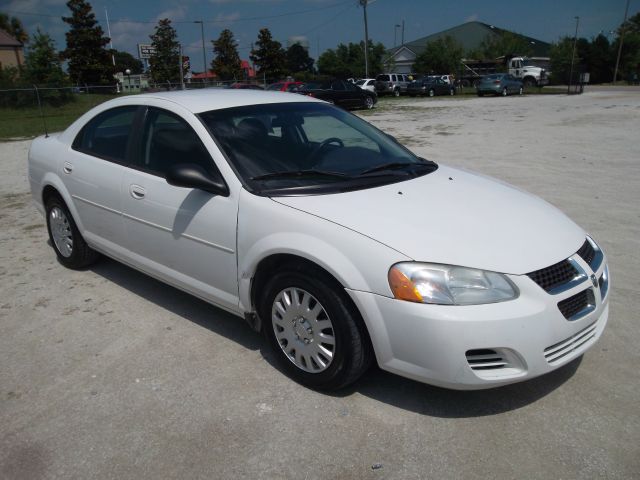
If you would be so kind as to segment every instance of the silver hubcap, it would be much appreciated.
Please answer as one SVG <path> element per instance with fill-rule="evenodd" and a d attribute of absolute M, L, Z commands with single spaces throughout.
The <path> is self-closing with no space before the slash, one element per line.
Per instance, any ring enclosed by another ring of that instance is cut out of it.
<path fill-rule="evenodd" d="M 49 214 L 49 224 L 54 243 L 60 254 L 66 258 L 71 256 L 73 249 L 73 238 L 71 228 L 68 220 L 64 212 L 58 207 L 53 207 Z"/>
<path fill-rule="evenodd" d="M 366 105 L 368 109 L 371 109 L 373 106 L 373 99 L 370 97 L 366 97 Z"/>
<path fill-rule="evenodd" d="M 272 308 L 272 324 L 276 339 L 281 349 L 293 364 L 302 370 L 311 373 L 319 373 L 327 369 L 331 364 L 335 351 L 335 339 L 333 325 L 322 305 L 309 293 L 299 288 L 291 287 L 281 291 L 275 298 Z"/>

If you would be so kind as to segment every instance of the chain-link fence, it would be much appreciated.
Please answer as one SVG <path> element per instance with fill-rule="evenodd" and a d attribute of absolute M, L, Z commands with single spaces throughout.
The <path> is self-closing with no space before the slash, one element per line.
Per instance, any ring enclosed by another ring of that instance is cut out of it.
<path fill-rule="evenodd" d="M 264 88 L 263 84 L 258 82 L 244 83 L 216 81 L 198 81 L 181 83 L 152 83 L 138 84 L 125 78 L 123 82 L 111 85 L 79 85 L 68 87 L 41 87 L 37 86 L 9 89 L 0 89 L 0 141 L 29 138 L 44 134 L 63 130 L 85 112 L 105 101 L 124 95 L 130 95 L 148 92 L 188 89 L 221 88 L 237 87 Z"/>

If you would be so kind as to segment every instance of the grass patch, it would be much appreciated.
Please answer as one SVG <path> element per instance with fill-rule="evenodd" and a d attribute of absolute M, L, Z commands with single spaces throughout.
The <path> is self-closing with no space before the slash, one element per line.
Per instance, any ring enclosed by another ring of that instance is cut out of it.
<path fill-rule="evenodd" d="M 24 138 L 30 138 L 44 134 L 43 120 L 34 97 L 34 106 L 15 109 L 11 108 L 0 108 L 0 141 Z M 63 130 L 85 112 L 97 105 L 116 97 L 106 94 L 77 94 L 74 101 L 60 107 L 43 106 L 43 114 L 49 133 Z"/>

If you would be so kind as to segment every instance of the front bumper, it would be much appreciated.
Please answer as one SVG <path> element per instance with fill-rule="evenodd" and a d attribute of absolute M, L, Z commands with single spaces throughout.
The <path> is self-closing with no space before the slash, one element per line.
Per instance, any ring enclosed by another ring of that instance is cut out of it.
<path fill-rule="evenodd" d="M 429 384 L 460 390 L 484 389 L 526 380 L 548 373 L 572 361 L 593 346 L 603 332 L 608 319 L 609 279 L 605 285 L 594 283 L 589 279 L 561 293 L 553 295 L 546 292 L 526 275 L 509 275 L 520 291 L 520 296 L 515 300 L 499 303 L 469 306 L 449 306 L 412 303 L 366 292 L 347 290 L 362 313 L 370 333 L 378 363 L 382 369 Z M 558 302 L 590 289 L 596 302 L 591 309 L 578 318 L 571 320 L 566 319 L 558 308 Z M 606 258 L 594 274 L 600 279 L 606 267 Z"/>

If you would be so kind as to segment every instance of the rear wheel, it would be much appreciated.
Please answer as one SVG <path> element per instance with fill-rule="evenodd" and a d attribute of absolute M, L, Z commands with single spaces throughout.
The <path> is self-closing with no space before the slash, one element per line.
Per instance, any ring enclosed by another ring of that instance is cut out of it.
<path fill-rule="evenodd" d="M 398 89 L 394 89 L 393 94 L 395 97 L 399 97 L 400 95 L 400 90 Z"/>
<path fill-rule="evenodd" d="M 365 97 L 364 104 L 365 108 L 370 109 L 372 109 L 374 106 L 374 101 L 372 97 L 368 95 L 366 96 Z"/>
<path fill-rule="evenodd" d="M 72 269 L 78 269 L 86 267 L 93 263 L 99 258 L 99 254 L 89 247 L 80 233 L 64 201 L 59 196 L 55 195 L 49 197 L 46 201 L 45 207 L 47 227 L 51 243 L 60 262 L 65 266 Z"/>
<path fill-rule="evenodd" d="M 519 87 L 519 89 L 518 94 L 521 95 L 523 94 L 523 87 Z"/>
<path fill-rule="evenodd" d="M 508 95 L 508 91 L 506 87 L 504 88 L 503 89 L 501 93 L 502 96 L 506 96 Z"/>
<path fill-rule="evenodd" d="M 434 97 L 435 95 L 435 91 L 434 89 L 430 89 L 428 93 L 429 97 Z"/>
<path fill-rule="evenodd" d="M 361 318 L 350 303 L 343 289 L 337 287 L 326 274 L 318 271 L 305 271 L 292 269 L 276 273 L 267 285 L 259 307 L 259 313 L 263 320 L 264 332 L 277 357 L 280 364 L 294 379 L 309 387 L 328 390 L 339 389 L 357 380 L 369 367 L 372 357 L 371 351 Z"/>

